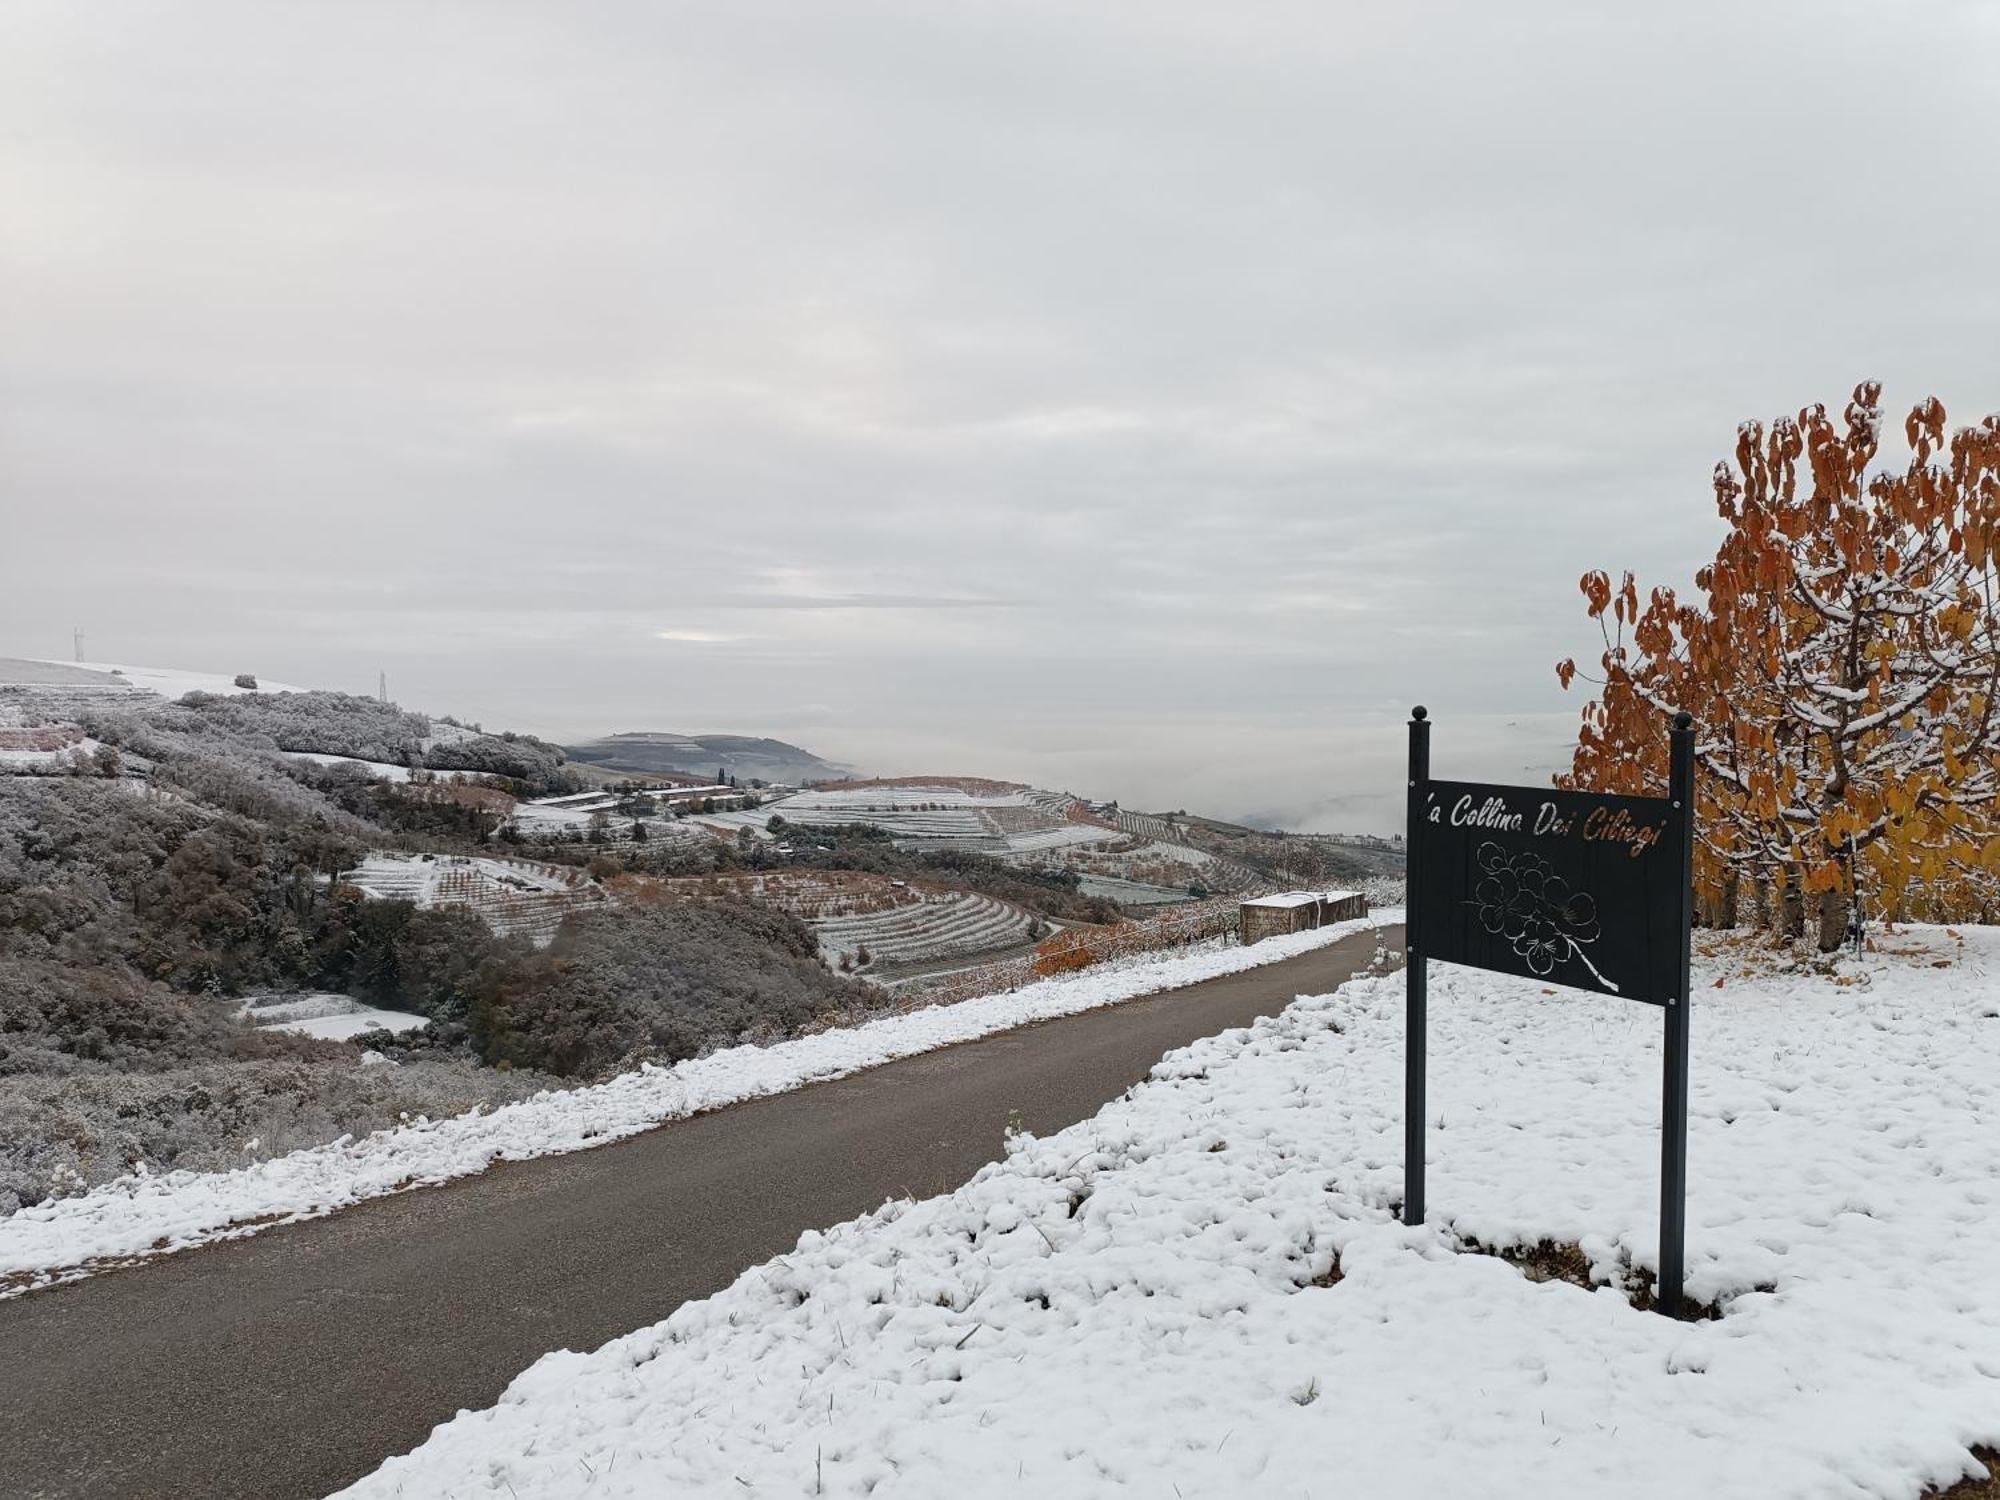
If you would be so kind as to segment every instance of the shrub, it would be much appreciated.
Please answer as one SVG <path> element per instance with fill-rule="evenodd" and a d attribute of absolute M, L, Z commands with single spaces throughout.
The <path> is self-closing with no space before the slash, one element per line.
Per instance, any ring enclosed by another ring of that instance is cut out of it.
<path fill-rule="evenodd" d="M 720 1045 L 789 1037 L 815 1022 L 864 1012 L 873 992 L 824 969 L 812 933 L 792 916 L 750 905 L 688 905 L 659 908 L 595 910 L 567 920 L 546 952 L 486 966 L 468 1020 L 471 1037 L 488 1061 L 540 1068 L 566 1075 L 595 1074 L 643 1057 L 683 1060 Z"/>
<path fill-rule="evenodd" d="M 57 1196 L 80 1192 L 144 1166 L 150 1171 L 226 1169 L 352 1135 L 388 1128 L 415 1114 L 443 1115 L 520 1099 L 550 1085 L 547 1077 L 521 1072 L 499 1073 L 464 1060 L 422 1060 L 399 1066 L 364 1066 L 351 1046 L 297 1039 L 298 1055 L 225 1063 L 198 1063 L 139 1073 L 97 1070 L 81 1076 L 34 1075 L 0 1076 L 0 1216 Z"/>

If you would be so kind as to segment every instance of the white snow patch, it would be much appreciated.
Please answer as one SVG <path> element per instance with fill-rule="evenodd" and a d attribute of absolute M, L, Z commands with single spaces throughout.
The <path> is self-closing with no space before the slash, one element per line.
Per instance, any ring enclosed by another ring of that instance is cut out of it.
<path fill-rule="evenodd" d="M 1245 900 L 1242 905 L 1262 908 L 1281 909 L 1294 909 L 1324 903 L 1336 903 L 1352 899 L 1360 893 L 1352 891 L 1331 890 L 1327 891 L 1288 891 Z"/>
<path fill-rule="evenodd" d="M 76 740 L 53 750 L 0 748 L 0 774 L 48 774 L 65 773 L 74 765 L 78 757 L 91 757 L 104 747 L 102 742 L 90 736 L 79 736 Z"/>
<path fill-rule="evenodd" d="M 258 686 L 254 689 L 241 688 L 234 683 L 234 675 L 195 672 L 178 669 L 126 666 L 107 663 L 63 663 L 50 661 L 49 665 L 73 665 L 85 670 L 116 674 L 138 689 L 157 693 L 168 699 L 176 700 L 192 692 L 231 696 L 252 691 L 267 693 L 295 693 L 309 690 L 257 677 Z"/>
<path fill-rule="evenodd" d="M 1682 1323 L 1636 1309 L 1619 1290 L 1534 1281 L 1462 1242 L 1577 1241 L 1607 1275 L 1652 1265 L 1656 1235 L 1660 1012 L 1440 964 L 1431 987 L 1430 1224 L 1398 1224 L 1404 995 L 1401 977 L 1365 980 L 1167 1057 L 1147 1084 L 1070 1130 L 1017 1148 L 956 1192 L 810 1234 L 724 1291 L 590 1354 L 552 1353 L 520 1376 L 491 1410 L 463 1414 L 347 1492 L 349 1496 L 949 1495 L 963 1500 L 1022 1495 L 1619 1497 L 1623 1500 L 1903 1500 L 1976 1471 L 1968 1448 L 2000 1441 L 2000 1004 L 2000 932 L 1926 930 L 1839 975 L 1751 976 L 1705 960 L 1694 1027 L 1689 1243 L 1692 1293 L 1727 1302 L 1719 1321 Z"/>
<path fill-rule="evenodd" d="M 669 1067 L 646 1066 L 598 1086 L 542 1093 L 492 1111 L 428 1120 L 267 1160 L 225 1173 L 132 1174 L 75 1197 L 53 1200 L 0 1219 L 0 1289 L 0 1297 L 90 1274 L 98 1264 L 141 1258 L 327 1213 L 361 1200 L 481 1172 L 492 1163 L 587 1149 L 693 1114 L 772 1094 L 1053 1017 L 1073 1014 L 1294 957 L 1368 928 L 1401 921 L 1401 911 L 1388 910 L 1367 918 L 1243 947 L 1201 950 L 1117 970 L 1093 970 L 1039 982 L 1015 991 L 896 1016 L 764 1047 L 740 1046 Z"/>
<path fill-rule="evenodd" d="M 419 1014 L 373 1007 L 338 993 L 315 992 L 252 998 L 243 1008 L 244 1018 L 260 1029 L 289 1032 L 338 1041 L 377 1029 L 396 1034 L 417 1030 L 429 1024 L 428 1018 Z"/>

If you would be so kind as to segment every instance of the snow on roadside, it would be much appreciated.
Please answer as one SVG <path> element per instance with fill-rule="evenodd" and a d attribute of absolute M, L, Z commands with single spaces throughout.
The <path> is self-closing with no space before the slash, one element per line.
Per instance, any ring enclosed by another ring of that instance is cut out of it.
<path fill-rule="evenodd" d="M 1368 928 L 1400 921 L 1401 911 L 1386 910 L 1361 920 L 1245 946 L 1208 948 L 1041 981 L 1012 992 L 895 1016 L 768 1046 L 741 1046 L 668 1067 L 647 1066 L 599 1085 L 540 1094 L 495 1110 L 429 1120 L 293 1153 L 224 1173 L 131 1174 L 79 1196 L 53 1200 L 0 1219 L 0 1298 L 90 1274 L 98 1268 L 324 1214 L 366 1199 L 481 1172 L 493 1162 L 563 1153 L 608 1143 L 666 1122 L 1043 1020 L 1069 1015 L 1291 958 Z"/>
<path fill-rule="evenodd" d="M 1579 1238 L 1608 1274 L 1651 1264 L 1656 1229 L 1660 1013 L 1443 965 L 1432 969 L 1430 1224 L 1399 1225 L 1402 980 L 1369 979 L 1168 1056 L 1149 1082 L 1076 1127 L 1017 1147 L 956 1192 L 813 1233 L 718 1294 L 589 1354 L 546 1355 L 486 1411 L 464 1413 L 345 1493 L 351 1497 L 755 1495 L 773 1496 L 1424 1495 L 1907 1499 L 1976 1471 L 1968 1449 L 2000 1438 L 2000 1002 L 2000 931 L 1929 929 L 1838 975 L 1747 975 L 1729 958 L 1703 962 L 1694 1034 L 1689 1242 L 1693 1293 L 1725 1306 L 1718 1321 L 1679 1323 L 1636 1309 L 1619 1290 L 1533 1281 L 1494 1256 L 1466 1253 L 1459 1232 L 1497 1243 Z"/>

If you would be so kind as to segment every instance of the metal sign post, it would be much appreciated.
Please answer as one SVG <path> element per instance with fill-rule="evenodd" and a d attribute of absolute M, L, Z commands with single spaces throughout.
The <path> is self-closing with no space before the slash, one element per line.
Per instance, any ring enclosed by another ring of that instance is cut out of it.
<path fill-rule="evenodd" d="M 1683 710 L 1676 714 L 1670 736 L 1670 801 L 1675 814 L 1680 888 L 1687 893 L 1681 904 L 1678 950 L 1679 976 L 1674 993 L 1667 997 L 1664 1015 L 1664 1066 L 1659 1271 L 1656 1302 L 1659 1312 L 1674 1318 L 1682 1312 L 1684 1270 L 1691 999 L 1691 953 L 1695 780 L 1693 717 Z"/>
<path fill-rule="evenodd" d="M 1419 706 L 1409 723 L 1406 1112 L 1403 1222 L 1413 1226 L 1425 1221 L 1424 1142 L 1428 961 L 1442 960 L 1660 1006 L 1664 1016 L 1663 1116 L 1658 1310 L 1671 1316 L 1681 1313 L 1684 1259 L 1695 777 L 1692 717 L 1683 711 L 1673 719 L 1668 798 L 1643 798 L 1432 780 L 1429 773 L 1429 721 Z"/>
<path fill-rule="evenodd" d="M 1404 1224 L 1421 1225 L 1425 1215 L 1425 1176 L 1424 1139 L 1427 1048 L 1427 969 L 1416 902 L 1406 901 L 1406 1019 Z M 1406 842 L 1406 872 L 1408 889 L 1415 890 L 1421 877 L 1421 852 L 1416 832 L 1421 813 L 1421 801 L 1429 782 L 1429 724 L 1424 706 L 1414 707 L 1409 727 L 1408 836 Z"/>

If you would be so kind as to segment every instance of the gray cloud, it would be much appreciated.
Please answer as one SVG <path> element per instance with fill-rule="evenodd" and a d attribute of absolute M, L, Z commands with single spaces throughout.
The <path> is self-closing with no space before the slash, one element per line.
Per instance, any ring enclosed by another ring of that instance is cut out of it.
<path fill-rule="evenodd" d="M 60 655 L 76 622 L 107 655 L 369 689 L 382 668 L 406 702 L 568 736 L 632 727 L 793 729 L 825 753 L 891 771 L 941 767 L 1034 777 L 1146 802 L 1379 825 L 1392 816 L 1401 714 L 1418 697 L 1438 713 L 1440 767 L 1508 777 L 1555 762 L 1578 705 L 1555 690 L 1550 663 L 1589 644 L 1574 578 L 1599 564 L 1683 582 L 1716 540 L 1705 475 L 1735 426 L 1881 377 L 1896 405 L 1935 390 L 1960 419 L 1999 405 L 1990 160 L 2000 20 L 1983 4 L 1583 6 L 804 5 L 194 4 L 112 10 L 23 0 L 0 23 L 0 651 Z"/>

